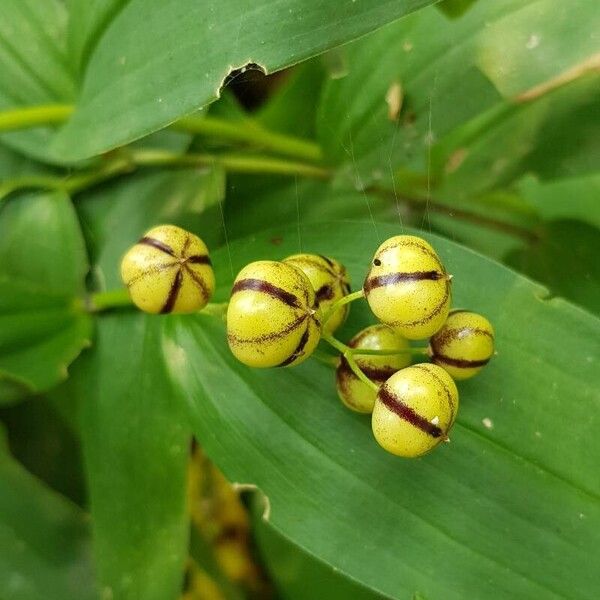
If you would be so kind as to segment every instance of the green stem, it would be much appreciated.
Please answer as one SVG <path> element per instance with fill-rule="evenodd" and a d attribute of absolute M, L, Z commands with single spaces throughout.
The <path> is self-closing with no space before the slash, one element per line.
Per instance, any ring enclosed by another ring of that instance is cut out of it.
<path fill-rule="evenodd" d="M 100 312 L 114 308 L 129 306 L 133 306 L 127 289 L 124 288 L 117 289 L 94 293 L 91 295 L 89 308 L 90 312 Z"/>
<path fill-rule="evenodd" d="M 112 309 L 117 308 L 133 306 L 127 288 L 119 288 L 102 292 L 98 292 L 91 294 L 88 309 L 91 312 L 101 312 Z M 228 302 L 222 303 L 208 303 L 199 313 L 220 318 L 224 318 L 227 310 Z"/>
<path fill-rule="evenodd" d="M 257 123 L 249 119 L 242 119 L 234 122 L 210 116 L 189 116 L 179 120 L 172 125 L 173 129 L 224 140 L 242 142 L 280 154 L 305 160 L 316 162 L 323 160 L 323 154 L 319 145 L 311 141 L 267 130 Z"/>
<path fill-rule="evenodd" d="M 232 142 L 239 142 L 264 149 L 279 154 L 313 162 L 319 162 L 323 160 L 323 154 L 319 145 L 312 141 L 268 130 L 250 119 L 243 119 L 234 122 L 210 116 L 189 116 L 181 119 L 172 124 L 171 128 L 176 130 Z M 56 104 L 25 107 L 0 112 L 0 132 L 43 126 L 63 124 L 74 112 L 74 106 L 66 104 Z"/>
<path fill-rule="evenodd" d="M 338 358 L 324 352 L 317 350 L 315 350 L 312 355 L 312 358 L 316 359 L 319 362 L 333 368 L 336 368 L 338 364 Z"/>
<path fill-rule="evenodd" d="M 388 356 L 402 354 L 409 354 L 426 355 L 428 352 L 428 347 L 414 347 L 406 349 L 392 349 L 388 350 L 384 349 L 376 349 L 354 348 L 345 344 L 330 334 L 322 333 L 321 338 L 344 355 L 359 356 L 365 355 Z"/>
<path fill-rule="evenodd" d="M 103 164 L 97 169 L 78 172 L 68 177 L 30 176 L 6 180 L 0 184 L 0 200 L 12 192 L 25 189 L 42 189 L 61 190 L 71 194 L 80 192 L 96 184 L 134 171 L 138 168 L 163 167 L 182 168 L 216 166 L 222 166 L 227 172 L 254 173 L 265 173 L 325 179 L 330 177 L 330 171 L 314 165 L 260 155 L 214 154 L 181 154 L 160 150 L 140 150 L 130 151 L 124 149 L 121 155 Z"/>
<path fill-rule="evenodd" d="M 367 385 L 376 392 L 380 391 L 379 390 L 379 386 L 367 377 L 359 367 L 351 353 L 344 353 L 344 357 L 353 372 L 358 378 L 360 380 Z"/>
<path fill-rule="evenodd" d="M 182 167 L 221 166 L 229 172 L 250 173 L 263 173 L 310 177 L 320 179 L 328 179 L 331 175 L 330 171 L 320 167 L 286 159 L 254 154 L 205 154 L 201 153 L 177 154 L 161 150 L 136 150 L 129 154 L 132 163 L 138 166 L 165 166 Z"/>
<path fill-rule="evenodd" d="M 56 104 L 58 105 L 44 105 L 27 107 L 16 109 L 5 110 L 0 112 L 0 132 L 11 131 L 39 126 L 54 125 L 62 123 L 67 120 L 74 110 L 74 106 Z"/>
<path fill-rule="evenodd" d="M 347 304 L 364 297 L 364 292 L 362 289 L 358 291 L 347 295 L 343 297 L 337 301 L 332 305 L 330 307 L 324 315 L 322 321 L 322 326 L 324 326 L 327 322 L 339 308 Z"/>
<path fill-rule="evenodd" d="M 378 349 L 380 350 L 357 348 L 350 348 L 353 355 L 360 356 L 366 355 L 383 356 L 387 356 L 407 354 L 417 355 L 421 354 L 426 355 L 428 351 L 428 347 L 413 347 L 406 349 L 397 350 L 389 349 Z"/>

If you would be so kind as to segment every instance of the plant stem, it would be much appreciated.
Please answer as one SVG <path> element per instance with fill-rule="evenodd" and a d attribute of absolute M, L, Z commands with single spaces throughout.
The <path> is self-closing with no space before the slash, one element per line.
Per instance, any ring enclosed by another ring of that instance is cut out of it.
<path fill-rule="evenodd" d="M 365 193 L 387 198 L 398 200 L 410 207 L 419 210 L 428 210 L 448 216 L 454 217 L 510 235 L 520 238 L 529 243 L 536 241 L 540 238 L 537 233 L 526 228 L 477 213 L 447 205 L 434 200 L 416 197 L 399 196 L 392 190 L 373 185 L 364 189 Z"/>
<path fill-rule="evenodd" d="M 102 292 L 98 292 L 91 294 L 88 310 L 95 313 L 117 308 L 133 306 L 127 288 L 119 288 Z M 228 302 L 222 303 L 209 303 L 201 310 L 197 312 L 203 314 L 220 318 L 224 318 L 227 310 Z"/>
<path fill-rule="evenodd" d="M 358 379 L 367 385 L 376 392 L 380 391 L 379 390 L 379 386 L 376 384 L 365 375 L 356 362 L 352 354 L 353 353 L 344 353 L 344 357 L 351 369 Z"/>
<path fill-rule="evenodd" d="M 121 288 L 117 289 L 111 290 L 91 294 L 89 308 L 90 312 L 101 312 L 109 309 L 133 305 L 128 292 L 127 288 Z"/>
<path fill-rule="evenodd" d="M 325 179 L 330 177 L 330 171 L 313 165 L 260 155 L 214 154 L 181 154 L 160 150 L 143 150 L 129 151 L 123 150 L 121 155 L 103 164 L 97 169 L 78 172 L 68 177 L 38 176 L 29 176 L 6 180 L 0 184 L 0 199 L 15 191 L 26 189 L 44 189 L 61 190 L 71 194 L 80 192 L 96 184 L 136 170 L 143 167 L 165 167 L 182 168 L 215 166 L 221 166 L 230 172 L 251 173 L 265 173 Z"/>
<path fill-rule="evenodd" d="M 348 351 L 351 355 L 353 349 L 342 342 L 330 334 L 323 332 L 321 338 L 341 353 L 344 354 Z"/>
<path fill-rule="evenodd" d="M 172 129 L 227 141 L 240 142 L 265 149 L 283 155 L 313 162 L 319 162 L 324 158 L 320 146 L 312 141 L 268 130 L 250 119 L 242 119 L 234 122 L 210 116 L 190 116 L 180 119 L 171 125 Z M 56 104 L 25 107 L 0 112 L 0 132 L 50 125 L 57 125 L 65 122 L 74 113 L 74 106 L 66 104 Z"/>
<path fill-rule="evenodd" d="M 322 326 L 324 326 L 327 322 L 339 308 L 343 306 L 356 300 L 364 297 L 364 292 L 361 288 L 361 290 L 347 295 L 343 297 L 337 301 L 332 305 L 330 307 L 324 315 L 322 321 Z"/>
<path fill-rule="evenodd" d="M 388 350 L 384 349 L 379 349 L 353 348 L 342 342 L 330 334 L 324 333 L 320 337 L 344 355 L 361 356 L 373 355 L 378 356 L 388 356 L 402 354 L 421 354 L 426 355 L 428 351 L 428 347 L 414 347 L 400 350 L 396 349 L 392 349 Z"/>
<path fill-rule="evenodd" d="M 371 355 L 376 356 L 387 356 L 407 354 L 417 355 L 421 354 L 426 355 L 428 351 L 428 347 L 411 347 L 411 348 L 399 350 L 387 349 L 381 349 L 377 350 L 373 349 L 351 348 L 352 354 L 356 356 L 367 356 Z"/>
<path fill-rule="evenodd" d="M 202 154 L 198 153 L 182 154 L 177 154 L 161 150 L 137 150 L 129 153 L 130 161 L 137 166 L 156 166 L 195 167 L 218 165 L 231 172 L 250 173 L 265 173 L 309 177 L 321 179 L 328 179 L 331 175 L 330 171 L 321 167 L 300 162 L 254 154 Z"/>
<path fill-rule="evenodd" d="M 275 132 L 265 129 L 259 124 L 249 119 L 242 119 L 235 121 L 226 120 L 210 116 L 189 116 L 176 121 L 171 127 L 176 130 L 208 136 L 223 140 L 244 142 L 276 153 L 309 161 L 318 162 L 324 158 L 320 147 L 314 142 Z"/>
<path fill-rule="evenodd" d="M 11 131 L 39 126 L 54 125 L 62 123 L 67 120 L 74 110 L 74 106 L 56 104 L 58 105 L 44 105 L 25 107 L 17 109 L 11 109 L 0 112 L 0 132 Z"/>

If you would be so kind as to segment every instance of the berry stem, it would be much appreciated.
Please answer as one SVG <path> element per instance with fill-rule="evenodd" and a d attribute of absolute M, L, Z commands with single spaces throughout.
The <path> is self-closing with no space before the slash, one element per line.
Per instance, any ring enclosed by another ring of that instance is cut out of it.
<path fill-rule="evenodd" d="M 366 376 L 360 368 L 353 357 L 352 353 L 344 352 L 344 357 L 353 372 L 358 378 L 360 380 L 367 385 L 376 392 L 380 391 L 379 390 L 379 386 Z"/>
<path fill-rule="evenodd" d="M 133 307 L 127 288 L 120 288 L 91 294 L 88 303 L 88 312 L 97 313 L 117 308 L 129 307 Z M 201 310 L 197 313 L 224 319 L 227 310 L 228 302 L 222 303 L 209 303 Z"/>
<path fill-rule="evenodd" d="M 322 326 L 324 326 L 327 322 L 339 308 L 347 304 L 364 297 L 364 292 L 361 288 L 361 290 L 354 292 L 343 297 L 337 301 L 332 305 L 330 307 L 324 315 L 322 321 Z"/>
<path fill-rule="evenodd" d="M 402 354 L 406 354 L 427 355 L 428 351 L 428 347 L 413 347 L 401 350 L 395 349 L 385 350 L 387 349 L 378 349 L 354 348 L 345 344 L 330 334 L 323 333 L 321 338 L 335 348 L 341 353 L 345 355 L 356 356 L 365 355 L 388 356 Z"/>
<path fill-rule="evenodd" d="M 341 352 L 354 374 L 364 383 L 376 391 L 378 391 L 379 387 L 365 375 L 356 362 L 353 355 L 353 349 L 329 334 L 323 332 L 322 338 L 336 349 Z"/>
<path fill-rule="evenodd" d="M 127 289 L 123 288 L 94 293 L 90 296 L 89 307 L 89 312 L 100 312 L 111 309 L 120 307 L 133 306 Z"/>

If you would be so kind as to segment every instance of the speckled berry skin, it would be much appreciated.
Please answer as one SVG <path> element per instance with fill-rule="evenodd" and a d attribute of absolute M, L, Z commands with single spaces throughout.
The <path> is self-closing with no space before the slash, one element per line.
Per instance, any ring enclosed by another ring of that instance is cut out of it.
<path fill-rule="evenodd" d="M 412 458 L 421 456 L 430 451 L 447 438 L 448 433 L 454 422 L 459 404 L 458 393 L 455 383 L 445 370 L 435 364 L 423 363 L 402 369 L 390 377 L 381 387 L 378 393 L 372 415 L 372 428 L 375 438 L 379 445 L 392 454 L 403 457 Z"/>
<path fill-rule="evenodd" d="M 429 352 L 432 362 L 442 367 L 456 380 L 463 380 L 473 377 L 489 362 L 494 352 L 494 331 L 492 326 L 486 318 L 474 312 L 463 310 L 451 310 L 445 325 L 430 339 Z"/>
<path fill-rule="evenodd" d="M 442 327 L 447 317 L 451 299 L 451 283 L 444 267 L 432 247 L 424 240 L 418 237 L 402 235 L 390 238 L 381 245 L 376 252 L 363 287 L 370 308 L 379 320 L 395 329 L 405 338 L 414 340 L 428 338 Z"/>
<path fill-rule="evenodd" d="M 323 316 L 332 305 L 350 292 L 350 285 L 345 267 L 335 259 L 313 254 L 296 254 L 286 258 L 283 262 L 290 264 L 302 270 L 308 278 L 312 285 Z M 343 324 L 347 317 L 349 310 L 349 303 L 337 309 L 335 313 L 331 315 L 323 327 L 324 332 L 331 334 Z"/>
<path fill-rule="evenodd" d="M 171 225 L 162 225 L 150 229 L 124 256 L 121 263 L 121 277 L 128 289 L 132 302 L 140 309 L 149 313 L 188 313 L 202 309 L 209 301 L 215 289 L 215 279 L 207 247 L 201 239 L 184 229 Z"/>
<path fill-rule="evenodd" d="M 338 395 L 344 405 L 353 410 L 360 413 L 372 413 L 376 398 L 376 391 L 360 380 L 353 372 L 343 355 L 336 370 L 336 384 Z M 411 353 L 407 352 L 402 354 L 388 355 L 354 355 L 355 361 L 364 374 L 376 384 L 381 385 L 393 374 L 411 363 Z M 348 344 L 351 348 L 361 348 L 375 350 L 409 350 L 409 342 L 386 325 L 377 324 L 366 328 L 357 334 Z"/>
<path fill-rule="evenodd" d="M 269 367 L 298 365 L 310 356 L 320 339 L 320 314 L 313 289 L 306 275 L 299 269 L 290 264 L 274 261 L 256 261 L 244 267 L 237 276 L 232 289 L 227 315 L 227 335 L 230 348 L 238 360 L 251 367 Z"/>

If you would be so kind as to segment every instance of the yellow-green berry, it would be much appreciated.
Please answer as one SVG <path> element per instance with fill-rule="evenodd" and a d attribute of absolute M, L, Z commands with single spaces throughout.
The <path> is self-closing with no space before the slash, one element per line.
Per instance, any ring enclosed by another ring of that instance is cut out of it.
<path fill-rule="evenodd" d="M 442 367 L 456 380 L 463 380 L 474 376 L 489 362 L 494 352 L 494 331 L 492 326 L 486 318 L 474 312 L 463 310 L 452 310 L 449 315 L 444 325 L 430 340 L 429 352 L 432 362 Z"/>
<path fill-rule="evenodd" d="M 320 314 L 313 289 L 306 275 L 299 269 L 290 264 L 274 261 L 258 261 L 249 264 L 240 271 L 234 282 L 227 313 L 227 335 L 230 348 L 237 359 L 248 366 L 257 367 L 289 366 L 301 363 L 312 353 L 320 338 Z"/>
<path fill-rule="evenodd" d="M 411 353 L 408 341 L 386 325 L 377 324 L 364 329 L 351 339 L 348 345 L 353 348 L 359 348 L 373 350 L 389 350 L 398 353 L 386 355 L 367 355 L 355 354 L 354 359 L 358 366 L 368 378 L 378 385 L 382 384 L 397 371 L 411 364 Z M 346 359 L 342 356 L 336 372 L 336 385 L 339 397 L 348 408 L 361 413 L 371 413 L 376 399 L 376 391 L 360 380 L 351 369 Z"/>
<path fill-rule="evenodd" d="M 335 259 L 315 254 L 297 254 L 288 257 L 283 261 L 295 266 L 303 271 L 313 286 L 323 316 L 334 303 L 350 293 L 349 281 L 345 267 Z M 337 309 L 328 319 L 323 328 L 324 333 L 332 333 L 346 320 L 349 310 L 349 303 Z"/>
<path fill-rule="evenodd" d="M 384 242 L 375 253 L 370 270 L 365 280 L 363 288 L 370 307 L 379 320 L 395 329 L 406 339 L 421 339 L 428 338 L 441 328 L 447 317 L 451 298 L 451 285 L 450 278 L 433 248 L 424 240 L 418 237 L 403 235 L 393 237 Z"/>
<path fill-rule="evenodd" d="M 132 302 L 143 311 L 150 313 L 187 313 L 202 309 L 209 301 L 214 291 L 215 279 L 207 248 L 203 241 L 192 233 L 173 225 L 162 225 L 150 229 L 124 256 L 121 263 L 121 277 L 128 289 Z"/>
<path fill-rule="evenodd" d="M 387 451 L 398 456 L 407 457 L 417 457 L 427 453 L 447 438 L 449 430 L 454 422 L 459 404 L 458 393 L 455 383 L 445 370 L 433 364 L 423 363 L 402 369 L 393 375 L 380 387 L 372 415 L 372 428 L 376 441 Z"/>

